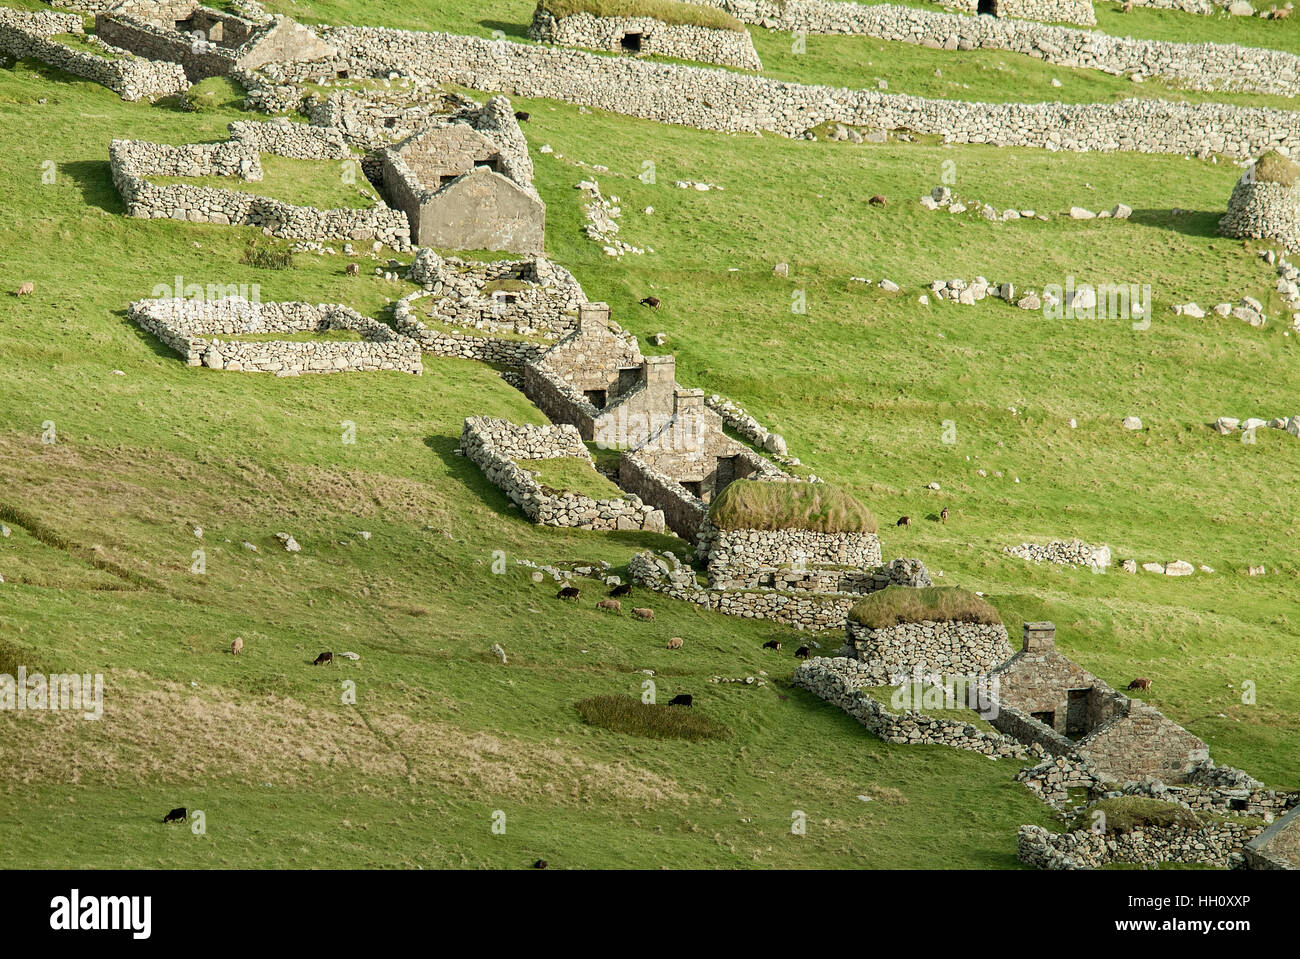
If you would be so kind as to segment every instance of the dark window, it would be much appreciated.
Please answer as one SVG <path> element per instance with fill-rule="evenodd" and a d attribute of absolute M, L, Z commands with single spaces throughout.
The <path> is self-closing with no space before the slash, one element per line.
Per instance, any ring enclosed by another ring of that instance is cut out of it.
<path fill-rule="evenodd" d="M 996 0 L 978 0 L 978 6 L 977 11 L 979 14 L 996 16 L 997 14 L 995 7 Z"/>
<path fill-rule="evenodd" d="M 738 456 L 718 458 L 717 463 L 714 487 L 715 495 L 720 494 L 736 477 Z"/>
<path fill-rule="evenodd" d="M 623 51 L 636 53 L 641 51 L 642 45 L 642 33 L 628 33 L 623 35 L 620 42 Z"/>
<path fill-rule="evenodd" d="M 349 79 L 349 69 L 339 69 L 336 74 L 336 78 L 341 79 Z"/>
<path fill-rule="evenodd" d="M 1054 729 L 1054 711 L 1042 711 L 1040 712 L 1032 712 L 1031 717 Z"/>
<path fill-rule="evenodd" d="M 1239 798 L 1235 798 L 1230 801 L 1232 810 L 1244 812 L 1248 810 L 1249 806 L 1248 800 Z"/>
<path fill-rule="evenodd" d="M 1086 735 L 1089 726 L 1088 719 L 1088 704 L 1091 692 L 1090 688 L 1067 690 L 1068 702 L 1065 735 L 1071 738 L 1079 738 Z"/>
<path fill-rule="evenodd" d="M 615 388 L 617 392 L 616 395 L 622 396 L 627 393 L 641 383 L 641 367 L 625 367 L 619 369 L 617 384 Z"/>
<path fill-rule="evenodd" d="M 597 409 L 601 409 L 605 407 L 607 400 L 606 390 L 588 390 L 584 392 L 584 397 Z"/>
<path fill-rule="evenodd" d="M 680 485 L 684 487 L 687 491 L 697 498 L 701 498 L 702 488 L 701 490 L 702 485 L 701 481 L 683 481 Z"/>

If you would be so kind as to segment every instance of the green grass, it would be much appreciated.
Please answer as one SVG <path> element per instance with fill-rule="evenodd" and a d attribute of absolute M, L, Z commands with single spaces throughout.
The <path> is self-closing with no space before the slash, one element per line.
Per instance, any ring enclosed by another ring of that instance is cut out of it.
<path fill-rule="evenodd" d="M 1191 810 L 1178 804 L 1141 796 L 1122 796 L 1098 801 L 1076 816 L 1069 826 L 1071 831 L 1091 828 L 1094 821 L 1094 815 L 1099 812 L 1104 815 L 1105 832 L 1109 834 L 1122 835 L 1150 827 L 1165 828 L 1177 826 L 1193 830 L 1203 824 L 1201 817 Z"/>
<path fill-rule="evenodd" d="M 825 483 L 746 481 L 731 483 L 710 504 L 708 516 L 712 523 L 720 529 L 788 530 L 795 529 L 827 533 L 876 533 L 877 524 L 869 509 L 847 492 Z"/>
<path fill-rule="evenodd" d="M 739 20 L 721 9 L 672 0 L 541 0 L 541 5 L 558 19 L 583 13 L 599 17 L 648 17 L 673 25 L 685 25 L 744 32 L 746 28 Z"/>
<path fill-rule="evenodd" d="M 75 34 L 65 33 L 52 35 L 49 39 L 53 40 L 62 44 L 77 52 L 90 54 L 108 60 L 122 59 L 121 55 L 105 49 L 89 40 L 84 34 Z"/>
<path fill-rule="evenodd" d="M 245 181 L 236 177 L 211 175 L 198 177 L 150 176 L 145 179 L 157 185 L 180 184 L 226 189 L 274 198 L 290 204 L 321 209 L 371 209 L 379 202 L 378 194 L 362 173 L 356 161 L 305 160 L 263 153 L 261 157 L 263 176 L 262 181 Z"/>
<path fill-rule="evenodd" d="M 85 867 L 521 867 L 545 857 L 556 867 L 1015 868 L 1015 828 L 1053 818 L 1014 777 L 1017 765 L 951 749 L 884 745 L 838 709 L 786 684 L 796 661 L 760 649 L 792 631 L 652 596 L 653 623 L 599 613 L 586 580 L 581 604 L 561 603 L 514 561 L 625 564 L 638 549 L 685 551 L 675 537 L 536 528 L 455 449 L 467 414 L 541 424 L 542 415 L 486 365 L 427 357 L 423 377 L 232 377 L 184 364 L 128 321 L 125 304 L 173 282 L 259 283 L 262 299 L 341 303 L 380 316 L 396 292 L 365 257 L 360 278 L 343 275 L 349 257 L 303 255 L 291 271 L 240 263 L 251 229 L 126 218 L 107 171 L 107 143 L 117 136 L 178 143 L 224 140 L 235 97 L 197 113 L 124 101 L 105 89 L 24 60 L 0 75 L 0 228 L 7 288 L 32 279 L 37 293 L 0 302 L 0 516 L 14 532 L 0 543 L 0 632 L 15 663 L 105 673 L 105 719 L 0 715 L 0 843 L 15 863 Z M 804 464 L 885 516 L 951 516 L 889 533 L 886 554 L 920 557 L 937 577 L 985 592 L 1006 622 L 1054 620 L 1061 650 L 1117 688 L 1140 674 L 1157 680 L 1154 705 L 1208 742 L 1215 759 L 1289 789 L 1300 774 L 1300 637 L 1293 608 L 1300 563 L 1292 489 L 1300 458 L 1295 438 L 1263 430 L 1252 446 L 1208 429 L 1215 416 L 1291 415 L 1300 378 L 1271 275 L 1250 246 L 1214 235 L 1239 169 L 1172 156 L 1082 154 L 899 142 L 863 146 L 716 135 L 518 97 L 548 212 L 548 251 L 634 334 L 669 333 L 680 383 L 726 394 L 787 439 Z M 855 87 L 887 75 L 893 92 L 970 75 L 968 97 L 1030 100 L 1027 66 L 898 45 L 897 73 L 861 39 L 813 38 L 797 69 Z M 1154 323 L 1139 332 L 1126 322 L 1050 320 L 996 303 L 919 305 L 916 295 L 934 279 L 979 275 L 1029 288 L 1066 279 L 1150 283 Z M 294 16 L 519 37 L 533 4 L 508 0 L 374 4 L 334 0 L 274 8 Z M 730 729 L 728 740 L 645 740 L 582 723 L 573 703 L 597 696 L 638 696 L 648 679 Z M 1217 569 L 1182 579 L 1025 564 L 1000 552 L 1011 542 L 1075 536 L 1143 561 L 1182 558 Z M 1048 211 L 1130 204 L 1130 221 L 956 222 L 914 202 L 947 176 L 959 195 Z M 611 260 L 583 235 L 575 159 L 609 166 L 601 184 L 621 197 L 623 236 L 657 253 Z M 1266 327 L 1172 315 L 1172 303 L 1233 301 L 1257 295 L 1275 320 Z M 1205 38 L 1219 20 L 1136 11 L 1129 22 Z M 162 828 L 157 819 L 176 804 L 208 813 L 207 836 Z M 362 660 L 324 671 L 306 664 L 322 649 L 359 651 Z M 849 276 L 890 277 L 906 291 L 892 297 Z M 675 191 L 674 179 L 710 179 L 726 191 Z M 767 687 L 710 683 L 763 670 Z M 808 813 L 808 835 L 791 836 L 791 811 Z M 357 681 L 358 705 L 341 704 L 342 680 Z M 284 529 L 304 546 L 288 555 L 274 537 Z M 507 812 L 507 835 L 491 833 L 493 810 Z M 1274 24 L 1223 22 L 1234 36 Z M 653 316 L 636 304 L 652 293 L 664 302 Z M 1118 428 L 1129 413 L 1143 417 L 1142 433 Z M 647 159 L 656 163 L 657 184 L 637 179 Z M 58 443 L 39 440 L 47 420 L 57 425 Z M 1273 35 L 1294 46 L 1294 20 Z"/>
<path fill-rule="evenodd" d="M 596 500 L 619 499 L 625 496 L 622 490 L 594 469 L 589 461 L 575 456 L 547 459 L 526 459 L 517 461 L 517 465 L 528 472 L 534 474 L 538 482 L 551 489 L 589 497 Z"/>
<path fill-rule="evenodd" d="M 692 741 L 707 739 L 725 739 L 728 735 L 728 728 L 691 707 L 644 703 L 635 696 L 604 695 L 585 699 L 576 703 L 576 709 L 586 723 L 618 733 L 652 739 L 680 739 Z"/>
<path fill-rule="evenodd" d="M 1003 622 L 994 607 L 977 595 L 958 587 L 928 587 L 916 588 L 892 586 L 871 594 L 853 606 L 849 612 L 849 620 L 873 629 L 885 628 L 901 624 L 931 621 L 997 625 Z"/>
<path fill-rule="evenodd" d="M 1257 182 L 1266 182 L 1275 183 L 1286 186 L 1293 186 L 1300 181 L 1300 164 L 1276 151 L 1270 151 L 1259 158 L 1255 165 L 1255 174 Z"/>

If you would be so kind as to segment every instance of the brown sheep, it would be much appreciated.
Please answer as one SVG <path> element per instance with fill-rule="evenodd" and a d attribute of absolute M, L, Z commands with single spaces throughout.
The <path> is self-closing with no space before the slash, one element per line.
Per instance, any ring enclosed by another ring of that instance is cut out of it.
<path fill-rule="evenodd" d="M 360 268 L 358 263 L 353 262 L 348 264 L 345 270 L 346 275 L 352 277 L 359 276 Z"/>
<path fill-rule="evenodd" d="M 1133 0 L 1128 0 L 1128 2 L 1123 3 L 1121 7 L 1121 12 L 1127 14 L 1132 12 L 1134 5 Z"/>
<path fill-rule="evenodd" d="M 910 528 L 911 524 L 910 516 L 901 516 L 896 523 L 896 526 L 901 527 L 906 527 Z"/>
<path fill-rule="evenodd" d="M 874 206 L 883 207 L 886 205 L 887 201 L 886 197 L 878 194 L 873 196 L 868 200 L 869 204 Z"/>
<path fill-rule="evenodd" d="M 557 594 L 557 599 L 577 601 L 579 598 L 580 592 L 577 587 L 567 586 L 561 589 Z"/>
<path fill-rule="evenodd" d="M 639 304 L 658 310 L 661 304 L 659 298 L 652 296 L 648 296 L 641 300 Z"/>
<path fill-rule="evenodd" d="M 601 599 L 596 605 L 600 609 L 613 612 L 621 612 L 621 603 L 618 599 Z"/>
<path fill-rule="evenodd" d="M 633 608 L 632 612 L 637 618 L 648 621 L 652 621 L 654 618 L 654 611 L 648 608 Z"/>
<path fill-rule="evenodd" d="M 1277 20 L 1288 19 L 1292 10 L 1285 8 L 1281 8 L 1272 12 L 1272 16 L 1271 19 Z"/>
<path fill-rule="evenodd" d="M 1140 677 L 1135 679 L 1128 685 L 1127 690 L 1133 690 L 1150 691 L 1152 682 L 1149 678 L 1144 677 Z"/>
<path fill-rule="evenodd" d="M 667 648 L 670 649 L 681 649 L 683 646 L 683 639 L 680 637 L 673 637 L 668 641 Z"/>
<path fill-rule="evenodd" d="M 15 293 L 16 296 L 26 296 L 34 293 L 34 283 L 30 281 L 21 284 Z"/>
<path fill-rule="evenodd" d="M 244 640 L 240 637 L 236 637 L 231 646 L 231 654 L 237 656 L 241 654 L 244 647 Z"/>
<path fill-rule="evenodd" d="M 940 515 L 941 523 L 946 525 L 946 521 L 949 515 L 949 509 L 945 507 L 941 510 Z"/>
<path fill-rule="evenodd" d="M 319 656 L 314 660 L 313 665 L 332 665 L 334 660 L 333 652 L 326 651 L 319 654 Z"/>
<path fill-rule="evenodd" d="M 780 652 L 781 648 L 781 641 L 770 640 L 763 644 L 763 649 L 769 649 Z"/>

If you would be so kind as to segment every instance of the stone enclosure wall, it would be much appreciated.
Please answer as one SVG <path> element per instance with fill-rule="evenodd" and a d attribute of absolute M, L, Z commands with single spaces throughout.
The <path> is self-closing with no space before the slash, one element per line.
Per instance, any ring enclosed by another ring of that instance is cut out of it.
<path fill-rule="evenodd" d="M 235 121 L 228 124 L 231 140 L 259 153 L 268 153 L 286 157 L 317 160 L 335 159 L 342 160 L 351 157 L 351 152 L 340 131 L 333 129 L 292 122 L 286 118 L 278 118 L 269 122 Z"/>
<path fill-rule="evenodd" d="M 748 32 L 680 24 L 670 24 L 648 17 L 615 17 L 597 16 L 583 12 L 558 19 L 540 4 L 533 17 L 528 34 L 531 39 L 562 45 L 610 51 L 662 56 L 759 71 L 762 65 Z"/>
<path fill-rule="evenodd" d="M 1141 830 L 1123 834 L 1104 833 L 1098 834 L 1086 829 L 1062 834 L 1052 833 L 1040 826 L 1026 825 L 1020 827 L 1017 843 L 1017 855 L 1021 861 L 1041 869 L 1095 869 L 1114 862 L 1154 865 L 1165 862 L 1198 863 L 1227 868 L 1232 864 L 1230 857 L 1240 853 L 1245 844 L 1263 831 L 1263 825 L 1230 821 L 1204 824 L 1198 828 L 1180 827 L 1146 827 Z"/>
<path fill-rule="evenodd" d="M 74 49 L 49 37 L 62 33 L 84 34 L 80 16 L 58 13 L 28 13 L 0 7 L 0 52 L 19 58 L 36 59 L 78 77 L 103 85 L 127 101 L 154 100 L 183 93 L 190 88 L 183 71 L 175 64 L 141 59 L 105 44 L 118 58 L 113 59 Z"/>
<path fill-rule="evenodd" d="M 409 226 L 405 215 L 377 201 L 373 208 L 322 210 L 289 204 L 276 199 L 237 190 L 185 184 L 158 185 L 148 181 L 148 176 L 233 176 L 252 181 L 262 179 L 259 151 L 239 139 L 222 144 L 197 144 L 177 147 L 134 140 L 113 140 L 109 151 L 111 176 L 126 205 L 127 215 L 144 218 L 166 218 L 196 222 L 260 227 L 266 235 L 314 241 L 345 240 L 378 241 L 399 250 L 409 248 Z"/>
<path fill-rule="evenodd" d="M 1275 147 L 1300 152 L 1300 121 L 1294 111 L 1136 99 L 1102 104 L 996 104 L 935 100 L 881 92 L 795 84 L 713 68 L 684 66 L 438 33 L 419 33 L 379 28 L 340 27 L 323 32 L 355 73 L 374 76 L 398 71 L 480 89 L 492 89 L 527 97 L 560 99 L 623 114 L 703 129 L 742 132 L 766 131 L 797 138 L 827 121 L 885 130 L 901 129 L 944 136 L 951 143 L 990 143 L 1060 150 L 1128 151 L 1252 157 Z"/>
<path fill-rule="evenodd" d="M 1287 252 L 1300 252 L 1300 184 L 1288 185 L 1272 182 L 1257 182 L 1248 174 L 1238 182 L 1230 198 L 1226 215 L 1220 220 L 1219 229 L 1223 235 L 1236 238 L 1270 239 L 1282 244 Z"/>
<path fill-rule="evenodd" d="M 488 479 L 524 510 L 529 519 L 542 525 L 599 530 L 642 530 L 664 532 L 663 514 L 634 497 L 602 500 L 546 487 L 515 460 L 573 458 L 585 461 L 595 473 L 595 466 L 577 430 L 571 426 L 525 426 L 485 417 L 470 417 L 465 420 L 460 448 L 483 472 Z"/>
<path fill-rule="evenodd" d="M 274 373 L 281 376 L 356 371 L 398 371 L 421 375 L 422 369 L 419 346 L 375 320 L 337 304 L 319 305 L 297 302 L 259 303 L 233 297 L 217 300 L 147 299 L 130 304 L 129 314 L 137 324 L 186 359 L 188 364 L 219 370 Z M 327 332 L 333 330 L 351 330 L 361 334 L 361 340 L 239 341 L 238 335 L 277 333 Z"/>
<path fill-rule="evenodd" d="M 706 519 L 699 533 L 698 554 L 706 560 L 710 588 L 731 589 L 773 585 L 764 579 L 795 564 L 849 567 L 856 571 L 873 569 L 882 563 L 879 536 L 873 533 L 824 533 L 797 529 L 775 530 L 720 530 Z M 799 569 L 789 569 L 790 573 L 798 577 Z"/>
<path fill-rule="evenodd" d="M 853 654 L 876 681 L 872 685 L 888 685 L 893 677 L 912 674 L 916 670 L 941 674 L 980 675 L 988 672 L 1012 656 L 1005 626 L 972 623 L 924 621 L 874 629 L 849 620 L 846 625 L 847 643 L 853 650 Z"/>
<path fill-rule="evenodd" d="M 417 291 L 396 301 L 393 308 L 393 326 L 398 332 L 416 341 L 425 353 L 474 360 L 518 369 L 538 360 L 548 348 L 544 345 L 523 340 L 504 339 L 490 334 L 474 334 L 439 329 L 425 325 L 416 314 L 412 304 L 429 294 L 424 291 Z"/>

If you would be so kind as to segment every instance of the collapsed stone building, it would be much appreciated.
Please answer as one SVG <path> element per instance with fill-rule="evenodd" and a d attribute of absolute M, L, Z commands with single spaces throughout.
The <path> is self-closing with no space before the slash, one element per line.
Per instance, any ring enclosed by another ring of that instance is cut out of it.
<path fill-rule="evenodd" d="M 202 5 L 195 0 L 123 0 L 96 15 L 96 33 L 106 42 L 152 60 L 180 63 L 191 83 L 211 77 L 229 75 L 238 69 L 251 70 L 272 62 L 323 60 L 337 55 L 336 49 L 319 38 L 314 31 L 283 15 L 256 21 Z"/>
<path fill-rule="evenodd" d="M 1261 156 L 1256 162 L 1248 166 L 1236 185 L 1230 198 L 1226 215 L 1220 220 L 1219 229 L 1223 235 L 1236 238 L 1268 239 L 1282 244 L 1287 252 L 1300 252 L 1300 163 L 1275 151 Z"/>
<path fill-rule="evenodd" d="M 1274 822 L 1259 835 L 1245 846 L 1243 851 L 1245 862 L 1248 868 L 1260 870 L 1300 870 L 1300 805 Z"/>
<path fill-rule="evenodd" d="M 728 15 L 712 14 L 718 25 L 673 23 L 647 16 L 606 16 L 583 12 L 555 15 L 547 5 L 547 0 L 543 0 L 535 10 L 528 32 L 530 39 L 557 44 L 636 55 L 657 55 L 757 71 L 762 69 L 761 61 L 743 24 Z"/>

